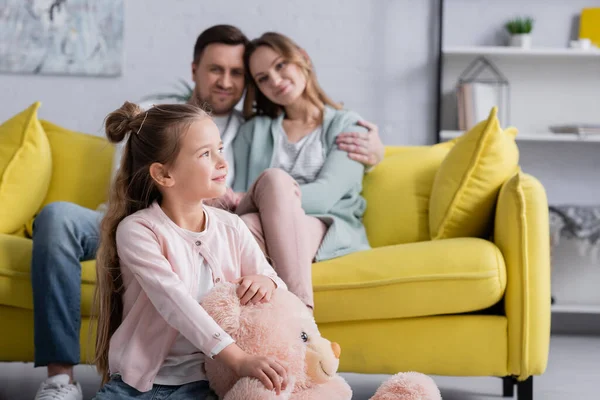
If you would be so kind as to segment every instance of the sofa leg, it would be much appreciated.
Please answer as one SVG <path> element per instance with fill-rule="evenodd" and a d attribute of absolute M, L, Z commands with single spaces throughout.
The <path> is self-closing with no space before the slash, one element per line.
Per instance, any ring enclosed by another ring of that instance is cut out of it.
<path fill-rule="evenodd" d="M 521 382 L 517 382 L 517 392 L 518 394 L 517 399 L 520 400 L 533 400 L 533 377 L 531 376 L 526 380 Z"/>
<path fill-rule="evenodd" d="M 502 377 L 503 385 L 503 397 L 508 397 L 512 398 L 514 396 L 514 392 L 515 380 L 512 376 Z"/>

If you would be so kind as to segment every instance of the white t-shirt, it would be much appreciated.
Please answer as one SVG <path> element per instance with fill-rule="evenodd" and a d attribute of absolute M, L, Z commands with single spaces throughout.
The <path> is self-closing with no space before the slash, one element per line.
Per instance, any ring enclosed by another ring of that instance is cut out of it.
<path fill-rule="evenodd" d="M 324 165 L 326 159 L 321 138 L 322 134 L 322 126 L 317 127 L 314 131 L 304 137 L 294 144 L 290 142 L 282 125 L 277 128 L 279 132 L 275 152 L 272 160 L 271 167 L 282 169 L 292 176 L 299 184 L 305 184 L 313 182 L 316 178 Z"/>
<path fill-rule="evenodd" d="M 164 385 L 183 385 L 189 383 L 207 379 L 204 370 L 204 355 L 188 340 L 183 335 L 178 334 L 175 341 L 157 374 L 154 383 Z M 197 265 L 199 281 L 198 290 L 195 294 L 198 303 L 214 287 L 212 273 L 205 260 L 203 260 Z M 196 239 L 201 241 L 206 231 L 206 229 L 203 232 L 192 232 Z M 206 225 L 207 229 L 210 221 L 205 211 Z"/>

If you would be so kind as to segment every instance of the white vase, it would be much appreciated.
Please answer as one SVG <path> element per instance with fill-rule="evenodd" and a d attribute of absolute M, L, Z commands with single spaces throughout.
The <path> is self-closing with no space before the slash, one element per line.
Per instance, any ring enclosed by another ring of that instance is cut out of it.
<path fill-rule="evenodd" d="M 527 48 L 531 48 L 532 40 L 531 34 L 516 34 L 510 36 L 510 46 L 513 47 Z"/>

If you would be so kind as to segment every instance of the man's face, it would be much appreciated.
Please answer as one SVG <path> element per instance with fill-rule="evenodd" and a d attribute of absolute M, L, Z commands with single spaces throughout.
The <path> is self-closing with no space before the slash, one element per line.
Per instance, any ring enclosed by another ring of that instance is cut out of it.
<path fill-rule="evenodd" d="M 192 63 L 192 78 L 196 85 L 195 91 L 201 104 L 207 102 L 212 108 L 212 113 L 217 116 L 230 113 L 234 107 L 240 100 L 243 94 L 245 86 L 245 81 L 243 59 L 244 45 L 229 45 L 218 43 L 208 45 L 203 51 L 198 64 Z"/>

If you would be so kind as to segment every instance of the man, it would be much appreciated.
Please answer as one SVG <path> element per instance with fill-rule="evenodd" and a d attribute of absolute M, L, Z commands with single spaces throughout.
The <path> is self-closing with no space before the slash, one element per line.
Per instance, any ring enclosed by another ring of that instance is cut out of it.
<path fill-rule="evenodd" d="M 31 270 L 34 305 L 34 321 L 35 367 L 46 366 L 48 371 L 48 379 L 41 384 L 35 399 L 82 400 L 81 387 L 73 380 L 73 367 L 80 362 L 79 336 L 80 328 L 81 271 L 80 261 L 95 259 L 99 243 L 99 227 L 102 213 L 84 208 L 72 203 L 60 202 L 47 205 L 35 219 L 33 234 L 33 249 Z M 231 151 L 227 151 L 243 121 L 241 114 L 234 108 L 244 94 L 245 84 L 243 53 L 248 40 L 239 29 L 225 24 L 209 28 L 197 38 L 192 65 L 192 77 L 195 83 L 193 101 L 209 107 L 222 136 L 229 168 L 228 184 L 232 182 L 234 164 Z M 369 133 L 364 135 L 350 132 L 340 136 L 338 143 L 343 150 L 348 151 L 350 157 L 369 166 L 375 166 L 383 157 L 383 148 L 375 125 L 364 122 L 364 126 L 369 129 Z"/>

